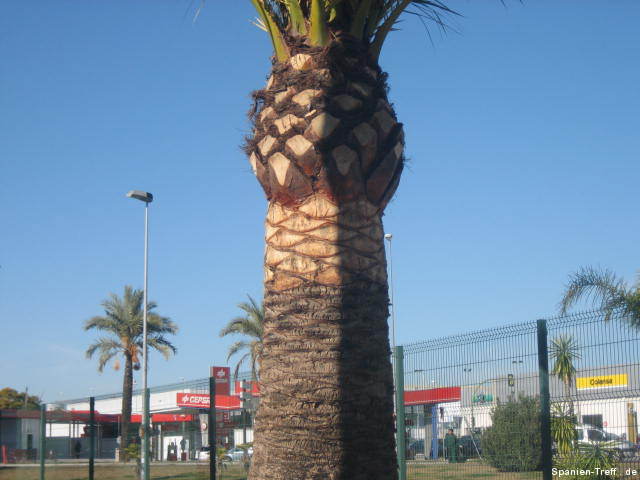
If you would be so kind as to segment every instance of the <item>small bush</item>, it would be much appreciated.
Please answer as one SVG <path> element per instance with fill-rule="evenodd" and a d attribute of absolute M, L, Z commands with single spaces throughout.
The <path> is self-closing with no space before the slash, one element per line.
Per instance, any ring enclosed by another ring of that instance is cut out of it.
<path fill-rule="evenodd" d="M 135 443 L 130 443 L 125 450 L 128 459 L 133 460 L 139 460 L 141 457 L 141 449 L 139 444 Z"/>
<path fill-rule="evenodd" d="M 516 400 L 511 400 L 505 403 L 498 403 L 491 413 L 492 426 L 487 429 L 482 437 L 483 456 L 488 463 L 500 471 L 509 472 L 536 471 L 541 469 L 541 437 L 540 404 L 538 398 L 521 396 Z"/>
<path fill-rule="evenodd" d="M 565 456 L 571 453 L 574 447 L 574 443 L 576 438 L 576 428 L 577 420 L 568 407 L 562 404 L 554 404 L 552 408 L 551 427 L 552 436 L 559 454 Z"/>
<path fill-rule="evenodd" d="M 596 480 L 611 480 L 620 478 L 615 469 L 617 465 L 615 451 L 606 444 L 598 445 L 580 444 L 579 448 L 568 455 L 564 457 L 559 458 L 554 467 L 563 471 L 562 478 L 568 480 L 581 480 L 585 479 Z M 608 470 L 611 474 L 605 474 Z"/>

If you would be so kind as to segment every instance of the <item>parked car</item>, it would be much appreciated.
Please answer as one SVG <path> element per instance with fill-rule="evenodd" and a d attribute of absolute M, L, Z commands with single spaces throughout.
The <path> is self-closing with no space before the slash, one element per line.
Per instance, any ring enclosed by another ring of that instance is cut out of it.
<path fill-rule="evenodd" d="M 199 461 L 208 461 L 210 458 L 210 448 L 209 446 L 205 446 L 200 448 L 199 448 L 196 453 L 196 459 Z"/>
<path fill-rule="evenodd" d="M 576 441 L 580 444 L 606 444 L 606 447 L 614 450 L 619 458 L 622 459 L 634 457 L 639 453 L 636 445 L 624 439 L 617 435 L 600 429 L 594 426 L 580 424 L 576 426 Z"/>
<path fill-rule="evenodd" d="M 420 439 L 411 442 L 407 444 L 406 449 L 406 457 L 408 460 L 412 460 L 416 458 L 416 455 L 421 454 L 427 459 L 432 458 L 432 450 L 433 446 L 431 442 L 428 443 L 425 450 L 425 439 Z M 443 439 L 438 439 L 438 456 L 440 457 L 444 456 Z"/>
<path fill-rule="evenodd" d="M 249 447 L 246 451 L 238 446 L 227 451 L 222 457 L 222 461 L 234 461 L 232 462 L 242 461 L 246 453 L 250 458 L 253 454 L 253 448 Z"/>
<path fill-rule="evenodd" d="M 464 435 L 459 438 L 458 442 L 461 456 L 464 458 L 475 458 L 481 456 L 482 452 L 481 443 L 481 437 L 478 435 Z"/>
<path fill-rule="evenodd" d="M 406 458 L 409 460 L 414 460 L 417 454 L 425 454 L 424 439 L 420 439 L 409 443 L 406 448 Z"/>

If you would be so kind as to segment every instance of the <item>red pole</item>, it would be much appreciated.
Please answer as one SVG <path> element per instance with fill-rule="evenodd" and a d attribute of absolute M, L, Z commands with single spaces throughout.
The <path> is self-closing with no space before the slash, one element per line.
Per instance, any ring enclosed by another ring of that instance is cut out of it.
<path fill-rule="evenodd" d="M 8 463 L 7 454 L 7 450 L 6 445 L 2 445 L 2 462 L 3 464 L 7 464 Z"/>

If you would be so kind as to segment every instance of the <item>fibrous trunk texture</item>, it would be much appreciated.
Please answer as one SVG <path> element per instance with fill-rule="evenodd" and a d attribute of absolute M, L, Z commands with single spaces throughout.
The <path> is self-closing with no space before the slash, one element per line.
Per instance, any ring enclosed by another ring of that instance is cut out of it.
<path fill-rule="evenodd" d="M 125 451 L 129 443 L 129 435 L 131 415 L 132 404 L 133 372 L 132 368 L 133 364 L 131 356 L 129 354 L 125 354 L 125 365 L 123 383 L 122 410 L 121 425 L 121 437 L 120 448 L 121 450 L 120 461 L 128 461 L 127 455 Z"/>
<path fill-rule="evenodd" d="M 387 320 L 388 303 L 386 268 L 381 215 L 398 184 L 403 163 L 403 130 L 386 98 L 385 75 L 356 47 L 336 42 L 324 50 L 301 48 L 289 63 L 276 63 L 266 89 L 254 93 L 258 103 L 254 116 L 254 135 L 246 142 L 251 164 L 269 200 L 266 224 L 265 283 L 265 326 L 260 370 L 261 400 L 256 420 L 251 480 L 305 480 L 310 479 L 389 480 L 397 479 L 394 443 L 392 380 Z"/>

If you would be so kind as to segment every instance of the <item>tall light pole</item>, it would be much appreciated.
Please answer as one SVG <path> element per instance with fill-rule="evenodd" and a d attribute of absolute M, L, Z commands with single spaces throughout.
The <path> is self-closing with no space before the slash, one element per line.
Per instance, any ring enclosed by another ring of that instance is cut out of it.
<path fill-rule="evenodd" d="M 148 357 L 147 334 L 147 323 L 148 303 L 147 298 L 148 280 L 148 208 L 153 199 L 152 193 L 135 190 L 131 190 L 125 196 L 136 199 L 145 203 L 145 220 L 144 249 L 144 275 L 143 298 L 143 404 L 141 466 L 141 480 L 149 480 L 149 405 L 148 384 L 147 380 L 148 374 Z"/>
<path fill-rule="evenodd" d="M 391 315 L 392 325 L 392 351 L 395 351 L 396 342 L 395 339 L 395 313 L 394 290 L 393 276 L 392 253 L 392 241 L 393 235 L 389 233 L 384 235 L 385 240 L 387 240 L 389 245 L 389 264 L 390 286 L 390 297 L 392 309 Z"/>

